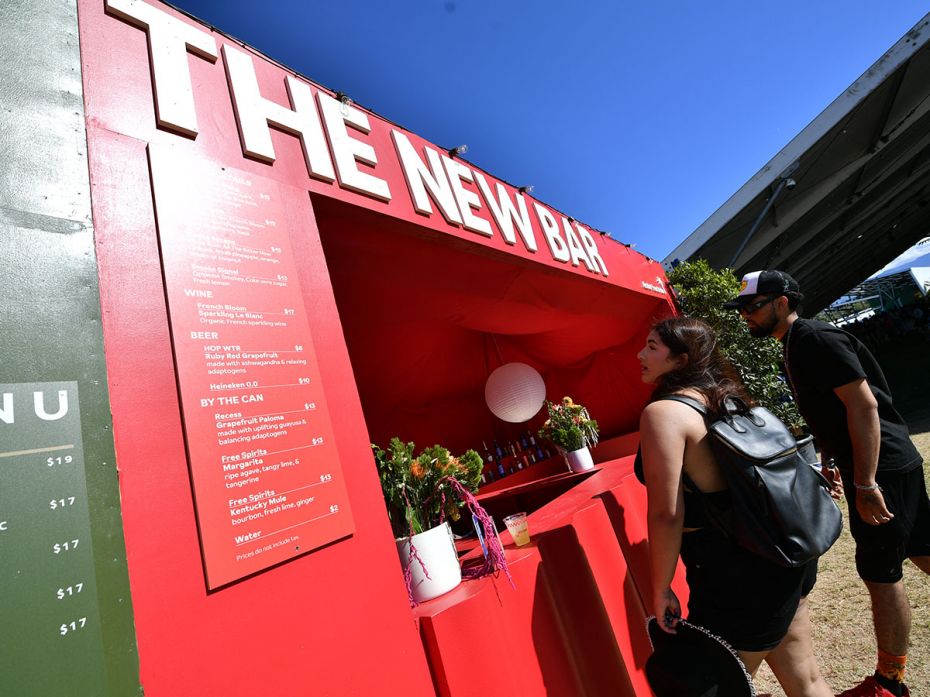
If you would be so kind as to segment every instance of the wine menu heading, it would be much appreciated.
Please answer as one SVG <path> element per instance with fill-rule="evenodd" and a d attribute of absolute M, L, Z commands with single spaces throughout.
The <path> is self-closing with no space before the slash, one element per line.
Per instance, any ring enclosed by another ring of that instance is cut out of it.
<path fill-rule="evenodd" d="M 273 180 L 229 168 L 199 164 L 169 149 L 150 148 L 159 236 L 186 439 L 208 587 L 213 589 L 353 533 L 353 525 L 290 241 L 279 185 Z"/>

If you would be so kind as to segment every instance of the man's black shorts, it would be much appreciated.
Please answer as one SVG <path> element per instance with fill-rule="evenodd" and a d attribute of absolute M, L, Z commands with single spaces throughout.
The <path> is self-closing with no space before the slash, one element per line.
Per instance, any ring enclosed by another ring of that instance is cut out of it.
<path fill-rule="evenodd" d="M 855 505 L 855 489 L 850 477 L 844 477 L 849 511 L 850 530 L 856 542 L 856 565 L 859 576 L 865 581 L 877 583 L 895 583 L 903 577 L 902 563 L 906 558 L 914 556 L 930 556 L 930 506 L 922 466 L 907 472 L 877 472 L 876 481 L 881 487 L 886 506 L 895 516 L 890 522 L 876 526 L 866 524 L 858 515 Z"/>

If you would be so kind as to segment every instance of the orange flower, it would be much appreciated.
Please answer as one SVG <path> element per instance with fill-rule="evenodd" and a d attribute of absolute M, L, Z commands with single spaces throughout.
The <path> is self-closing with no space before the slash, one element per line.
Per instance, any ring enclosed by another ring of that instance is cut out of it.
<path fill-rule="evenodd" d="M 425 469 L 422 467 L 418 461 L 414 461 L 411 465 L 410 471 L 412 476 L 417 479 L 423 479 L 426 473 Z"/>

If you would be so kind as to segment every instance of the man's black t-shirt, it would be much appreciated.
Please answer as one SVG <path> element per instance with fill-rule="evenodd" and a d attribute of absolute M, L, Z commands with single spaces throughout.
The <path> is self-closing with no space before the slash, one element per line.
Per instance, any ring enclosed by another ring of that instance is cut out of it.
<path fill-rule="evenodd" d="M 921 465 L 922 458 L 910 439 L 905 423 L 893 406 L 891 393 L 881 368 L 869 350 L 855 337 L 829 324 L 813 320 L 797 319 L 783 338 L 785 346 L 785 360 L 789 381 L 800 411 L 810 427 L 822 450 L 832 455 L 841 469 L 852 472 L 852 445 L 849 434 L 845 407 L 833 389 L 865 377 L 877 401 L 881 432 L 881 441 L 878 471 L 908 471 Z"/>

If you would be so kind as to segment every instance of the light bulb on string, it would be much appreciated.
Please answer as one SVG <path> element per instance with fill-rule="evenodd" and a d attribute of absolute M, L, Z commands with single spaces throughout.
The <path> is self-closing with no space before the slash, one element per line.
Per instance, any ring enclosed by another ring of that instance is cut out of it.
<path fill-rule="evenodd" d="M 349 114 L 349 107 L 353 105 L 353 101 L 345 92 L 337 92 L 335 96 L 340 104 L 340 113 L 344 118 L 348 118 Z"/>

